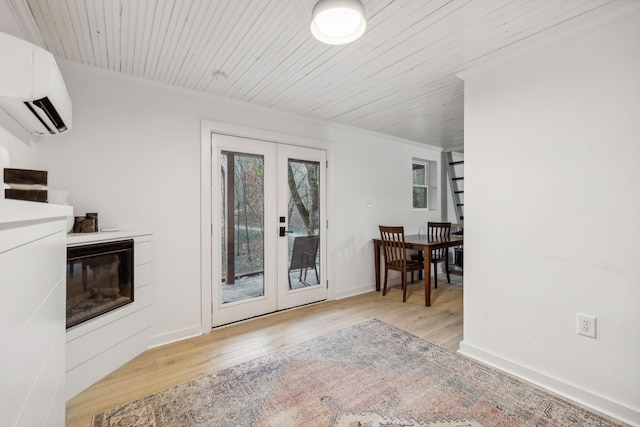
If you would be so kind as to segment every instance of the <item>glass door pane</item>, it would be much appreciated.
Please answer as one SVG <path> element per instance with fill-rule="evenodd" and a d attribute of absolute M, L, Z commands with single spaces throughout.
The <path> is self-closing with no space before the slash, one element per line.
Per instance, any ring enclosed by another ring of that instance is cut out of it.
<path fill-rule="evenodd" d="M 212 198 L 215 202 L 212 211 L 212 326 L 218 326 L 276 311 L 278 302 L 278 259 L 277 196 L 277 145 L 270 142 L 213 134 L 212 142 Z"/>
<path fill-rule="evenodd" d="M 278 243 L 278 310 L 325 300 L 327 296 L 326 251 L 325 247 L 327 219 L 326 210 L 326 151 L 318 149 L 280 144 L 278 148 L 278 210 L 280 235 Z"/>
<path fill-rule="evenodd" d="M 264 156 L 260 155 L 234 152 L 222 150 L 220 154 L 221 176 L 221 242 L 222 270 L 220 288 L 222 305 L 264 296 L 265 292 L 264 272 L 265 268 L 265 244 L 264 215 L 265 211 Z"/>
<path fill-rule="evenodd" d="M 320 236 L 320 163 L 315 161 L 308 161 L 292 159 L 288 159 L 287 168 L 288 196 L 288 253 L 287 257 L 289 261 L 288 270 L 289 289 L 297 289 L 309 286 L 316 286 L 321 283 L 320 276 L 319 240 Z"/>

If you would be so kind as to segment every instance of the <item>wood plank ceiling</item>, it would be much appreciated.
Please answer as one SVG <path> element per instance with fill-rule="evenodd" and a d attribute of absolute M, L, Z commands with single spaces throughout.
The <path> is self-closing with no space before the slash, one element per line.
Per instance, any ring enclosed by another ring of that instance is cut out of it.
<path fill-rule="evenodd" d="M 463 83 L 453 75 L 488 55 L 559 26 L 572 26 L 616 7 L 629 7 L 633 0 L 363 0 L 369 27 L 362 38 L 347 46 L 329 46 L 315 40 L 309 32 L 310 12 L 316 0 L 12 0 L 24 4 L 13 9 L 33 16 L 20 16 L 18 20 L 34 20 L 46 48 L 61 58 L 261 106 L 352 126 L 449 149 L 463 145 Z"/>

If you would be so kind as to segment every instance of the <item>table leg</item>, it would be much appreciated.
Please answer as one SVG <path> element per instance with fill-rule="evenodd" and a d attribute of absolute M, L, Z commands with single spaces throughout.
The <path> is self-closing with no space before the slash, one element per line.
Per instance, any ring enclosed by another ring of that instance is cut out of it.
<path fill-rule="evenodd" d="M 431 262 L 431 250 L 428 246 L 424 248 L 424 273 L 425 279 L 424 277 L 425 287 L 425 305 L 430 307 L 431 299 L 431 286 L 430 282 Z"/>
<path fill-rule="evenodd" d="M 374 257 L 375 273 L 375 277 L 376 291 L 380 291 L 380 246 L 378 242 L 374 241 Z"/>

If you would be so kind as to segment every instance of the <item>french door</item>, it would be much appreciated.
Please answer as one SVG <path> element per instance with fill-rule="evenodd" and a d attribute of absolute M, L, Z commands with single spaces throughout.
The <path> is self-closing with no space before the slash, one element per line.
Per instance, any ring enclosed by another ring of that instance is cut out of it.
<path fill-rule="evenodd" d="M 326 153 L 321 150 L 243 138 L 214 134 L 212 138 L 213 262 L 212 267 L 212 325 L 217 326 L 292 307 L 326 299 L 327 290 L 325 277 L 326 181 L 325 175 Z"/>

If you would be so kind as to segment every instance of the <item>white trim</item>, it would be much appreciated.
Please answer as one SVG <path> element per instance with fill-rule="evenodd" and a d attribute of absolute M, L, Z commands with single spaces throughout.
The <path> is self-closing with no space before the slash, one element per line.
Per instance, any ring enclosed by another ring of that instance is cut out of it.
<path fill-rule="evenodd" d="M 212 322 L 212 232 L 212 190 L 212 141 L 211 136 L 213 129 L 210 125 L 203 120 L 201 123 L 201 148 L 200 165 L 201 183 L 200 187 L 201 191 L 200 204 L 201 211 L 200 215 L 201 221 L 201 311 L 201 333 L 205 334 L 211 330 Z"/>
<path fill-rule="evenodd" d="M 329 141 L 255 128 L 234 124 L 201 119 L 201 164 L 200 168 L 201 178 L 201 274 L 201 323 L 200 330 L 202 334 L 210 332 L 212 328 L 212 247 L 211 219 L 213 211 L 212 198 L 211 168 L 212 144 L 211 137 L 212 133 L 244 138 L 322 149 L 326 151 L 326 157 L 329 163 L 333 160 L 331 145 Z M 327 194 L 326 198 L 327 208 L 327 220 L 330 221 L 332 217 L 331 191 L 333 182 L 331 169 L 327 168 Z M 326 278 L 330 281 L 331 268 L 329 252 L 332 230 L 328 229 L 327 234 Z M 334 297 L 335 291 L 330 282 L 326 300 L 330 300 Z"/>
<path fill-rule="evenodd" d="M 545 389 L 625 422 L 635 425 L 640 425 L 640 410 L 609 399 L 569 383 L 559 378 L 548 375 L 544 373 L 511 361 L 462 341 L 459 348 L 459 353 L 537 385 Z"/>
<path fill-rule="evenodd" d="M 371 283 L 366 285 L 359 285 L 359 286 L 341 290 L 340 292 L 336 292 L 334 299 L 338 300 L 339 299 L 343 299 L 363 294 L 368 293 L 375 291 L 375 284 Z M 400 283 L 399 279 L 397 283 Z"/>
<path fill-rule="evenodd" d="M 445 149 L 443 152 L 446 152 L 464 153 L 464 144 L 462 145 L 456 146 Z"/>
<path fill-rule="evenodd" d="M 194 326 L 192 327 L 170 332 L 165 334 L 152 336 L 149 340 L 149 344 L 147 350 L 176 342 L 182 341 L 184 340 L 202 335 L 202 328 L 199 326 Z M 210 331 L 210 328 L 207 330 Z"/>
<path fill-rule="evenodd" d="M 316 148 L 328 149 L 329 143 L 323 140 L 311 138 L 261 129 L 248 127 L 234 124 L 203 119 L 201 125 L 203 129 L 205 128 L 209 129 L 208 135 L 214 133 L 231 136 L 258 140 L 276 143 L 281 143 Z"/>

